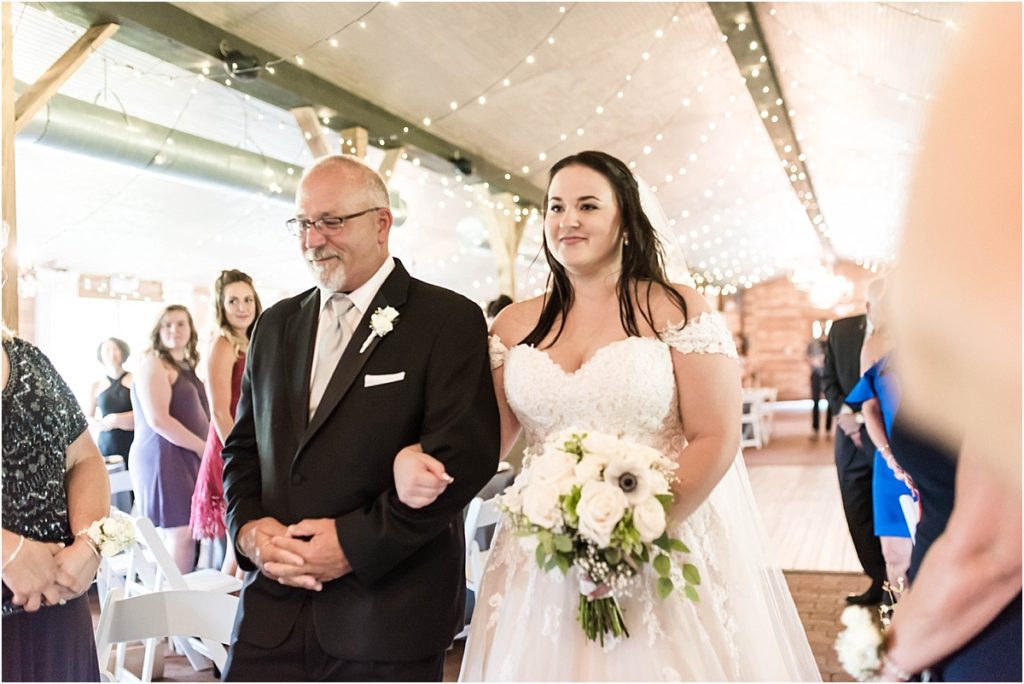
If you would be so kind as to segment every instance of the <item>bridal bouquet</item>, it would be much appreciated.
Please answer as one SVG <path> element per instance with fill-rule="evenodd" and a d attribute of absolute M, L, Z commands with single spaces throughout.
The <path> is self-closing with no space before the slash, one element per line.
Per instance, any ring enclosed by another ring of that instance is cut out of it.
<path fill-rule="evenodd" d="M 680 563 L 674 552 L 689 553 L 689 549 L 679 540 L 667 536 L 667 514 L 675 498 L 670 489 L 676 464 L 654 449 L 602 433 L 569 431 L 553 435 L 500 499 L 500 505 L 509 515 L 514 529 L 527 546 L 535 546 L 536 561 L 546 572 L 557 568 L 564 574 L 576 566 L 580 576 L 580 595 L 578 619 L 588 639 L 603 642 L 606 634 L 629 637 L 617 596 L 625 592 L 644 565 L 650 564 L 657 574 L 656 591 L 663 600 L 678 587 L 690 600 L 697 601 L 700 575 L 696 565 Z"/>

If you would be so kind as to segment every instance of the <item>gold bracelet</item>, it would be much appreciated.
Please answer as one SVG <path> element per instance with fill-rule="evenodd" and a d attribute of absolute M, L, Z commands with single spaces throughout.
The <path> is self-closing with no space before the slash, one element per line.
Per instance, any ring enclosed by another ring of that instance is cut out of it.
<path fill-rule="evenodd" d="M 0 566 L 0 570 L 6 569 L 16 558 L 24 545 L 25 539 L 24 535 L 19 535 L 19 541 L 15 549 L 8 559 Z"/>
<path fill-rule="evenodd" d="M 101 553 L 97 546 L 88 535 L 88 528 L 81 530 L 74 536 L 77 538 L 82 538 L 90 549 L 98 559 L 102 560 Z"/>

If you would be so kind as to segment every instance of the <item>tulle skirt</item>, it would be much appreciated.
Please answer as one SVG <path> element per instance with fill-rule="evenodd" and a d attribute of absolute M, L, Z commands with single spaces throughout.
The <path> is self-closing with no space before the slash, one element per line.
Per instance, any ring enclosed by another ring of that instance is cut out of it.
<path fill-rule="evenodd" d="M 649 567 L 634 580 L 628 596 L 619 597 L 630 637 L 605 641 L 604 646 L 586 639 L 576 618 L 579 600 L 578 578 L 574 569 L 564 576 L 557 570 L 547 573 L 539 569 L 532 553 L 500 522 L 475 605 L 460 681 L 820 681 L 820 675 L 784 577 L 774 563 L 740 455 L 704 504 L 688 519 L 673 526 L 674 534 L 690 547 L 685 561 L 697 565 L 701 573 L 700 600 L 694 604 L 677 591 L 662 601 L 654 592 L 655 575 Z"/>

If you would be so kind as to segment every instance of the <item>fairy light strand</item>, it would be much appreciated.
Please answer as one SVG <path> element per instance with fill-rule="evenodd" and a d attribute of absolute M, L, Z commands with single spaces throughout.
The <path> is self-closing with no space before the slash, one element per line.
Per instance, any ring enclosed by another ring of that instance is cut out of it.
<path fill-rule="evenodd" d="M 438 123 L 461 111 L 474 102 L 485 103 L 479 101 L 496 89 L 500 84 L 504 84 L 508 78 L 524 64 L 533 64 L 532 58 L 540 48 L 547 44 L 552 44 L 551 40 L 559 28 L 576 6 L 572 4 L 562 12 L 557 20 L 541 39 L 528 50 L 525 56 L 521 57 L 510 67 L 482 90 L 467 98 L 461 103 L 453 102 L 447 111 L 434 117 L 426 117 L 433 123 Z"/>
<path fill-rule="evenodd" d="M 574 126 L 566 130 L 576 133 L 577 137 L 584 135 L 587 128 L 591 122 L 606 111 L 610 103 L 616 100 L 625 100 L 624 96 L 619 98 L 619 92 L 624 93 L 632 82 L 635 76 L 645 63 L 650 62 L 653 55 L 654 47 L 664 39 L 666 29 L 678 20 L 678 12 L 683 3 L 677 3 L 673 8 L 667 19 L 655 32 L 655 37 L 649 42 L 639 58 L 625 76 L 625 84 L 620 84 L 614 87 L 604 99 L 591 109 L 586 119 Z M 570 134 L 566 132 L 556 141 L 546 147 L 533 158 L 544 162 L 556 148 L 568 141 Z M 529 164 L 523 164 L 524 173 L 528 173 Z"/>

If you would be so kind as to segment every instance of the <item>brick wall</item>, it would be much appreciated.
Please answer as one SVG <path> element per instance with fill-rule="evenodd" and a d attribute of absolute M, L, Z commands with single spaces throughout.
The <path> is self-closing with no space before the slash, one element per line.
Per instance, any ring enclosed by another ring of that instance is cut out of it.
<path fill-rule="evenodd" d="M 832 309 L 819 309 L 812 306 L 806 293 L 796 288 L 786 276 L 762 283 L 723 300 L 722 311 L 730 328 L 736 335 L 743 334 L 748 341 L 748 363 L 753 375 L 752 384 L 779 389 L 779 400 L 809 398 L 809 368 L 805 359 L 806 347 L 811 338 L 812 325 L 815 320 L 828 321 L 864 312 L 864 297 L 867 283 L 879 276 L 852 263 L 840 262 L 834 271 L 853 282 L 853 292 L 848 301 L 841 303 Z"/>

